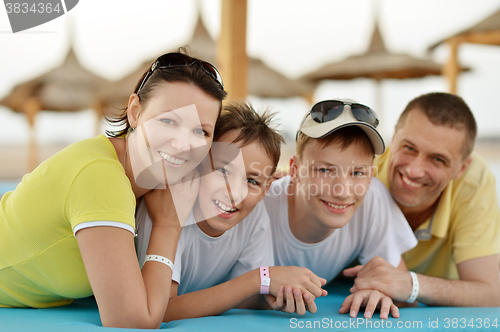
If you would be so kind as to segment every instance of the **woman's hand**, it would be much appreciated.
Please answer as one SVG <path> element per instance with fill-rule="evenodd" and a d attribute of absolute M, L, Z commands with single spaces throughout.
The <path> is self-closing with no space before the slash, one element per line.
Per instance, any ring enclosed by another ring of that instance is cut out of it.
<path fill-rule="evenodd" d="M 198 195 L 200 179 L 197 171 L 191 172 L 179 182 L 175 184 L 167 186 L 166 189 L 153 189 L 144 195 L 148 213 L 154 225 L 163 225 L 171 227 L 183 227 L 189 216 L 193 208 L 195 202 Z"/>

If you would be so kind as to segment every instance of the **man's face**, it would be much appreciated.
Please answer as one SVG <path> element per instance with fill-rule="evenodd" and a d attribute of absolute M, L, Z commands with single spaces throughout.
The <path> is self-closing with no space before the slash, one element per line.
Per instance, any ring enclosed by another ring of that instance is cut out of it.
<path fill-rule="evenodd" d="M 298 160 L 295 156 L 292 160 L 291 169 L 292 179 L 296 185 L 297 199 L 302 201 L 300 205 L 307 209 L 306 213 L 322 227 L 337 229 L 343 227 L 352 217 L 354 213 L 361 205 L 371 182 L 373 154 L 366 152 L 357 141 L 344 150 L 337 144 L 329 145 L 324 147 L 316 140 L 310 142 L 305 146 L 302 158 Z"/>
<path fill-rule="evenodd" d="M 397 203 L 403 207 L 421 207 L 422 211 L 434 204 L 450 181 L 459 177 L 467 167 L 471 159 L 463 160 L 462 150 L 466 137 L 465 130 L 460 130 L 444 126 L 439 126 L 431 123 L 422 111 L 415 109 L 408 114 L 404 126 L 395 133 L 392 142 L 392 152 L 389 163 L 389 180 L 392 194 Z"/>

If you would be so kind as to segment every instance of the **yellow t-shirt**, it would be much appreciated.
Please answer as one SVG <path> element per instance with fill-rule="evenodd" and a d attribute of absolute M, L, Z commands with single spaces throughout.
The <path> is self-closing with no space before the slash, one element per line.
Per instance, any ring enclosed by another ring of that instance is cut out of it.
<path fill-rule="evenodd" d="M 445 189 L 440 198 L 435 214 L 419 227 L 414 233 L 419 241 L 417 246 L 403 255 L 408 269 L 422 274 L 450 279 L 459 279 L 456 265 L 468 260 L 500 253 L 500 218 L 499 205 L 496 191 L 495 178 L 483 159 L 476 154 L 472 154 L 473 160 L 468 168 L 459 179 L 451 181 Z M 388 175 L 388 167 L 391 151 L 389 147 L 386 152 L 375 159 L 374 165 L 378 167 L 378 177 L 386 186 L 390 190 Z"/>
<path fill-rule="evenodd" d="M 72 299 L 90 296 L 92 292 L 82 260 L 77 241 L 73 234 L 73 228 L 80 223 L 91 221 L 111 221 L 125 223 L 135 228 L 135 197 L 129 181 L 109 139 L 102 135 L 95 138 L 87 139 L 73 144 L 48 159 L 30 174 L 25 175 L 15 190 L 4 195 L 0 202 L 0 306 L 25 307 L 51 307 L 70 303 Z"/>

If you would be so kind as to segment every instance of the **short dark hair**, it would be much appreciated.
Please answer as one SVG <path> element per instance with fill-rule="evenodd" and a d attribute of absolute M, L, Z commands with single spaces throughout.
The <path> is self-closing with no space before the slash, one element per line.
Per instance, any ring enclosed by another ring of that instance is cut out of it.
<path fill-rule="evenodd" d="M 271 127 L 273 120 L 276 114 L 265 108 L 261 112 L 257 113 L 249 103 L 239 102 L 233 102 L 224 106 L 220 116 L 216 123 L 214 134 L 214 141 L 217 141 L 224 134 L 232 130 L 240 130 L 239 134 L 233 142 L 241 142 L 243 147 L 254 142 L 258 142 L 264 149 L 267 154 L 271 159 L 273 163 L 273 174 L 277 166 L 281 155 L 281 143 L 285 143 L 283 136 L 275 129 Z"/>
<path fill-rule="evenodd" d="M 359 126 L 347 126 L 334 131 L 326 136 L 319 138 L 312 138 L 301 132 L 299 133 L 296 144 L 296 155 L 299 160 L 301 160 L 306 146 L 309 142 L 316 141 L 324 148 L 329 145 L 336 144 L 340 145 L 342 151 L 349 147 L 351 144 L 358 143 L 361 145 L 363 152 L 375 156 L 374 148 L 370 140 L 364 131 Z"/>
<path fill-rule="evenodd" d="M 466 134 L 465 142 L 462 149 L 463 159 L 467 158 L 473 151 L 477 133 L 477 125 L 473 115 L 469 107 L 461 97 L 452 94 L 439 92 L 434 92 L 419 96 L 410 101 L 400 116 L 394 130 L 397 131 L 404 126 L 407 117 L 410 112 L 417 109 L 421 111 L 425 114 L 429 121 L 436 125 L 449 127 L 460 130 L 465 130 Z"/>
<path fill-rule="evenodd" d="M 167 70 L 155 70 L 148 79 L 138 94 L 140 103 L 145 106 L 154 93 L 157 87 L 164 82 L 181 82 L 192 83 L 221 102 L 222 109 L 222 102 L 227 94 L 213 78 L 209 76 L 201 66 L 195 65 L 190 65 L 186 66 L 180 66 L 172 67 Z M 115 131 L 106 130 L 106 134 L 110 137 L 119 137 L 126 134 L 130 127 L 127 115 L 127 108 L 126 106 L 118 117 L 106 117 L 107 122 L 114 126 L 124 127 Z M 138 81 L 133 91 L 137 91 L 144 78 L 148 73 L 152 65 L 152 63 Z M 178 53 L 189 55 L 189 47 L 179 48 Z"/>

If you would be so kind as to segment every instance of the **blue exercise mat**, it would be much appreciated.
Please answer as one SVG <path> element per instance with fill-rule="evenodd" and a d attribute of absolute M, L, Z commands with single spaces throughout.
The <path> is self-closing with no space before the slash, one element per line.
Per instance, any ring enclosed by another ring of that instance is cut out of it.
<path fill-rule="evenodd" d="M 317 299 L 318 311 L 314 314 L 308 314 L 301 316 L 268 310 L 255 310 L 233 309 L 219 316 L 207 317 L 177 321 L 162 324 L 161 328 L 176 331 L 290 331 L 298 330 L 303 331 L 374 331 L 387 330 L 400 331 L 404 330 L 411 331 L 500 331 L 500 308 L 468 308 L 436 307 L 400 308 L 400 319 L 389 318 L 383 321 L 378 318 L 377 312 L 372 319 L 362 319 L 362 312 L 356 319 L 338 313 L 341 304 L 348 294 L 351 283 L 335 282 L 327 287 L 330 294 L 326 297 Z M 103 331 L 108 330 L 101 326 L 98 309 L 94 297 L 74 301 L 71 305 L 61 307 L 45 309 L 34 309 L 0 308 L 0 332 L 21 331 L 54 332 L 61 331 Z M 127 331 L 140 331 L 132 329 L 119 329 Z"/>

